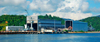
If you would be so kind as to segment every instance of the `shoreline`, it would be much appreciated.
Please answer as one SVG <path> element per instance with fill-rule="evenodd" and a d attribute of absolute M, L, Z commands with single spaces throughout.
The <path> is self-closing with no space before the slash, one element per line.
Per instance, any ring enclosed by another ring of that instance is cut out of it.
<path fill-rule="evenodd" d="M 19 31 L 3 31 L 1 32 L 0 33 L 1 34 L 67 34 L 69 32 L 42 32 L 44 33 L 37 31 L 23 31 L 25 32 Z"/>
<path fill-rule="evenodd" d="M 92 32 L 89 31 L 87 32 L 67 32 L 70 33 L 100 33 L 100 31 L 90 31 Z"/>
<path fill-rule="evenodd" d="M 0 31 L 0 34 L 64 34 L 77 33 L 100 33 L 100 31 L 95 31 L 89 32 L 91 31 L 85 32 L 46 32 L 42 33 L 37 31 L 23 31 L 25 32 L 21 31 Z"/>

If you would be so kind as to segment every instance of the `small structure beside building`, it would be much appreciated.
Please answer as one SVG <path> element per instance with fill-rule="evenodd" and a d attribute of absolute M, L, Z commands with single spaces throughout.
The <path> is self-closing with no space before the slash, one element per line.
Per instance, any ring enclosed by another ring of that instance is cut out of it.
<path fill-rule="evenodd" d="M 53 28 L 47 28 L 49 29 L 41 28 L 41 32 L 43 33 L 44 32 L 53 32 Z"/>
<path fill-rule="evenodd" d="M 92 26 L 91 24 L 88 28 L 88 31 L 95 31 L 95 30 Z"/>
<path fill-rule="evenodd" d="M 6 26 L 6 31 L 20 31 L 24 30 L 24 27 L 22 26 Z"/>

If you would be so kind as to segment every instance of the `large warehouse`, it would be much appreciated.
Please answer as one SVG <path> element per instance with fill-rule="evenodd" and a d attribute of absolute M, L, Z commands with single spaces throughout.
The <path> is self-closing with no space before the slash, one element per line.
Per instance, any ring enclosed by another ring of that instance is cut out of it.
<path fill-rule="evenodd" d="M 40 28 L 45 28 L 43 29 L 50 28 L 56 29 L 59 28 L 68 28 L 68 30 L 70 26 L 71 27 L 71 31 L 88 31 L 88 23 L 78 21 L 68 20 L 65 21 L 65 25 L 63 25 L 62 26 L 61 21 L 54 20 L 46 19 L 40 19 L 39 20 L 38 15 L 33 15 L 35 16 L 27 16 L 27 21 L 26 19 L 27 23 L 27 28 L 32 30 L 39 31 L 42 29 Z"/>
<path fill-rule="evenodd" d="M 71 20 L 67 20 L 66 22 L 65 20 L 65 28 L 67 28 L 71 27 L 71 30 L 74 31 L 88 31 L 88 23 L 84 22 L 76 21 Z"/>
<path fill-rule="evenodd" d="M 58 28 L 64 28 L 65 26 L 61 24 L 61 21 L 52 20 L 48 19 L 40 19 L 39 20 L 38 15 L 34 15 L 36 16 L 27 16 L 27 27 L 31 29 L 33 28 L 33 30 L 38 31 L 40 31 L 41 28 L 46 28 L 44 29 L 49 28 L 53 28 L 57 29 Z"/>

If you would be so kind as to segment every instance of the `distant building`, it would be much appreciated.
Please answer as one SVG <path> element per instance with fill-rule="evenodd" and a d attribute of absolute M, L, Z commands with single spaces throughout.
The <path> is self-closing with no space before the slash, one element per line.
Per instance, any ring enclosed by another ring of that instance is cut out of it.
<path fill-rule="evenodd" d="M 76 21 L 71 20 L 67 20 L 66 22 L 65 20 L 65 28 L 67 28 L 71 30 L 72 31 L 88 31 L 88 23 L 84 22 Z"/>
<path fill-rule="evenodd" d="M 95 31 L 95 30 L 92 26 L 91 24 L 88 28 L 88 31 Z"/>
<path fill-rule="evenodd" d="M 25 28 L 23 26 L 6 26 L 6 31 L 21 31 Z"/>
<path fill-rule="evenodd" d="M 42 28 L 46 29 L 47 28 L 54 28 L 55 29 L 60 28 L 64 28 L 64 25 L 61 24 L 61 21 L 54 20 L 46 19 L 39 19 L 37 15 L 35 16 L 27 16 L 27 27 L 29 28 L 33 28 L 33 30 L 38 31 L 42 30 L 40 29 Z"/>

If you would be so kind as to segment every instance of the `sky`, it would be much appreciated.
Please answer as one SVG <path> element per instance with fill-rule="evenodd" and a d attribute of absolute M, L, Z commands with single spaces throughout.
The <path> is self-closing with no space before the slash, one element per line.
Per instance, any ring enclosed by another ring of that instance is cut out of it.
<path fill-rule="evenodd" d="M 6 14 L 11 15 L 28 15 L 26 16 L 35 15 L 42 15 L 49 14 L 47 15 L 57 16 L 63 18 L 77 20 L 83 19 L 88 17 L 100 15 L 100 0 L 0 0 L 0 15 Z M 29 14 L 26 14 L 28 13 L 24 10 L 27 10 Z"/>

